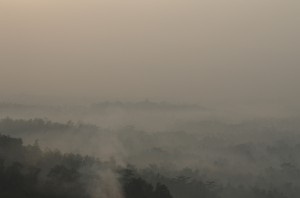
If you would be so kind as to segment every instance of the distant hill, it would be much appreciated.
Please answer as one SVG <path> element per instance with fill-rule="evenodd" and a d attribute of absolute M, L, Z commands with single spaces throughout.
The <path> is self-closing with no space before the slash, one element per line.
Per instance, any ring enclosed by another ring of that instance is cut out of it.
<path fill-rule="evenodd" d="M 201 110 L 205 110 L 205 108 L 200 106 L 196 104 L 176 104 L 165 102 L 156 102 L 145 100 L 146 101 L 134 102 L 122 102 L 118 101 L 114 102 L 107 101 L 105 102 L 101 102 L 91 105 L 91 108 L 96 109 L 103 110 L 113 108 L 118 108 L 128 110 L 160 110 L 165 111 L 180 110 L 178 111 L 185 110 L 197 110 L 195 111 Z"/>

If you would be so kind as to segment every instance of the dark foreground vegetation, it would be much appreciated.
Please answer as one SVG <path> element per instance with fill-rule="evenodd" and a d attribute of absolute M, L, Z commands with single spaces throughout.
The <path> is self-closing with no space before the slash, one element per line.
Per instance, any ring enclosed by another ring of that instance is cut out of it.
<path fill-rule="evenodd" d="M 299 141 L 297 132 L 298 124 L 284 123 L 279 126 L 288 126 L 292 128 L 284 127 L 285 135 L 279 137 L 279 143 L 271 134 L 280 134 L 280 127 L 265 128 L 270 137 L 267 142 L 263 142 L 263 138 L 259 138 L 260 143 L 254 141 L 258 132 L 263 137 L 262 127 L 251 124 L 221 126 L 222 130 L 232 135 L 230 140 L 220 136 L 199 138 L 193 133 L 178 132 L 150 134 L 128 127 L 118 131 L 106 131 L 93 125 L 75 124 L 71 122 L 64 124 L 39 119 L 27 120 L 16 120 L 7 118 L 0 121 L 0 175 L 0 197 L 7 198 L 172 198 L 298 198 L 300 194 Z M 112 134 L 123 144 L 122 148 L 128 152 L 125 162 L 119 163 L 115 158 L 105 159 L 80 154 L 52 149 L 47 149 L 40 144 L 38 140 L 26 145 L 20 137 L 44 137 L 37 134 L 42 134 L 48 137 L 52 134 L 57 138 L 64 138 L 65 144 L 70 144 L 71 139 L 77 136 L 87 145 L 91 144 L 91 139 L 107 138 L 103 134 Z M 240 130 L 247 131 L 252 131 L 252 142 L 244 143 L 236 137 Z M 217 132 L 218 124 L 198 123 L 197 127 L 208 128 L 213 125 L 215 135 Z M 172 147 L 162 140 L 172 141 Z M 186 165 L 173 166 L 187 161 Z M 231 143 L 233 137 L 236 144 Z M 90 139 L 82 138 L 89 135 Z M 196 167 L 194 162 L 198 163 Z"/>
<path fill-rule="evenodd" d="M 73 154 L 63 154 L 58 151 L 41 151 L 37 143 L 33 145 L 24 146 L 21 139 L 8 137 L 10 136 L 0 135 L 0 197 L 11 198 L 69 198 L 109 197 L 142 198 L 170 198 L 172 197 L 168 189 L 165 185 L 158 183 L 154 186 L 143 179 L 135 172 L 131 169 L 118 167 L 113 161 L 107 162 L 103 162 L 92 157 Z"/>

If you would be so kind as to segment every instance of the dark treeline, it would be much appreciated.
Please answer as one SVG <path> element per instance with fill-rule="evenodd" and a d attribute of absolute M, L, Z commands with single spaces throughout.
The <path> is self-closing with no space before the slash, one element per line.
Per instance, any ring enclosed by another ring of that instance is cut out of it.
<path fill-rule="evenodd" d="M 170 198 L 172 197 L 167 187 L 159 182 L 154 185 L 147 182 L 143 179 L 135 172 L 128 168 L 121 168 L 112 160 L 107 162 L 103 162 L 98 159 L 92 157 L 75 154 L 63 154 L 57 150 L 55 151 L 42 151 L 37 142 L 33 145 L 23 146 L 22 139 L 16 138 L 12 138 L 5 135 L 0 135 L 0 197 L 11 198 L 68 198 L 111 197 L 140 198 Z"/>
<path fill-rule="evenodd" d="M 73 122 L 59 123 L 41 119 L 31 119 L 27 120 L 6 118 L 0 121 L 0 133 L 5 134 L 0 137 L 1 187 L 4 197 L 114 197 L 154 197 L 194 198 L 198 197 L 211 198 L 297 198 L 300 193 L 300 144 L 297 120 L 288 120 L 280 122 L 252 122 L 236 124 L 227 124 L 215 122 L 200 122 L 194 124 L 191 132 L 175 131 L 148 133 L 131 127 L 127 127 L 116 130 L 103 129 L 94 125 Z M 114 158 L 104 159 L 101 152 L 111 150 L 117 147 L 123 152 L 115 152 Z M 87 149 L 88 153 L 92 153 L 96 158 L 77 153 L 78 146 L 82 150 Z M 21 138 L 12 138 L 6 135 L 28 139 L 25 147 Z M 123 153 L 122 162 L 115 159 Z M 53 142 L 63 142 L 53 146 Z M 129 166 L 125 164 L 134 164 Z"/>
<path fill-rule="evenodd" d="M 14 119 L 7 117 L 8 118 L 1 119 L 0 122 L 0 129 L 1 133 L 6 134 L 20 135 L 25 134 L 45 132 L 66 131 L 70 130 L 75 131 L 81 130 L 83 128 L 86 130 L 93 131 L 98 130 L 98 127 L 94 125 L 79 123 L 81 122 L 75 123 L 69 120 L 67 123 L 63 123 L 53 122 L 52 121 L 38 118 L 25 120 L 26 119 Z"/>

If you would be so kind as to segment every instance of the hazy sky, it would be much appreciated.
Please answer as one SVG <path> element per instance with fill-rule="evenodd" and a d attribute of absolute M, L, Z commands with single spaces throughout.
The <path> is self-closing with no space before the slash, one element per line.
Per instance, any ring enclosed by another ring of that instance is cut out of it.
<path fill-rule="evenodd" d="M 300 100 L 300 0 L 295 0 L 0 0 L 0 95 L 23 94 L 87 97 L 116 100 L 120 99 L 133 100 L 147 99 L 199 103 L 262 103 L 297 104 Z"/>

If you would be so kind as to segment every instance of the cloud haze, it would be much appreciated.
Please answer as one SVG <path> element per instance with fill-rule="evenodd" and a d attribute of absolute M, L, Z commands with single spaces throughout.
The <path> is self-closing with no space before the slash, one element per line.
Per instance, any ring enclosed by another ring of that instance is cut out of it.
<path fill-rule="evenodd" d="M 300 97 L 298 75 L 300 71 L 299 47 L 300 23 L 299 1 L 289 0 L 262 0 L 243 1 L 233 0 L 221 1 L 215 0 L 189 1 L 169 0 L 140 1 L 134 0 L 123 1 L 119 0 L 78 0 L 74 1 L 66 0 L 30 0 L 26 1 L 16 0 L 1 0 L 0 12 L 0 90 L 2 94 L 37 94 L 70 97 L 88 97 L 100 99 L 127 100 L 151 99 L 210 104 L 229 104 L 236 103 L 296 105 Z"/>

